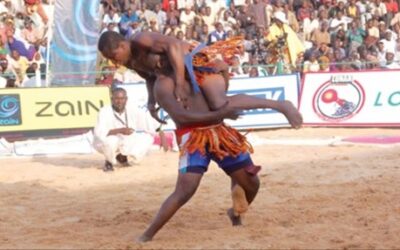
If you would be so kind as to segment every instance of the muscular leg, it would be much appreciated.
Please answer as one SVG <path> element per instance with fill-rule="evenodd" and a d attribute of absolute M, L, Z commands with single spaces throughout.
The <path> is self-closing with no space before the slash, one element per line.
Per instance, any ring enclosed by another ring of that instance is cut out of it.
<path fill-rule="evenodd" d="M 253 201 L 258 191 L 259 187 L 259 180 L 257 175 L 252 175 L 247 172 L 244 168 L 242 168 L 230 174 L 230 176 L 232 180 L 232 189 L 234 189 L 236 184 L 237 185 L 241 185 L 239 186 L 244 190 L 247 202 L 249 205 Z M 228 215 L 230 218 L 234 226 L 239 225 L 241 225 L 241 220 L 240 215 L 235 214 L 234 210 L 235 209 L 231 208 L 228 211 Z"/>
<path fill-rule="evenodd" d="M 226 96 L 225 81 L 221 75 L 214 74 L 212 75 L 207 75 L 202 83 L 201 88 L 211 110 L 216 110 L 222 107 L 228 102 L 228 105 L 232 108 L 240 110 L 244 110 L 260 108 L 270 108 L 278 111 L 284 114 L 291 125 L 296 128 L 302 124 L 302 118 L 300 114 L 290 101 L 278 101 L 266 99 L 259 98 L 254 96 L 244 94 L 240 94 L 231 96 Z"/>
<path fill-rule="evenodd" d="M 143 242 L 150 241 L 154 236 L 169 220 L 176 212 L 179 208 L 183 206 L 193 195 L 197 189 L 202 178 L 202 174 L 194 173 L 179 173 L 178 178 L 174 192 L 165 200 L 156 216 L 153 221 L 143 234 L 139 237 L 138 241 Z"/>

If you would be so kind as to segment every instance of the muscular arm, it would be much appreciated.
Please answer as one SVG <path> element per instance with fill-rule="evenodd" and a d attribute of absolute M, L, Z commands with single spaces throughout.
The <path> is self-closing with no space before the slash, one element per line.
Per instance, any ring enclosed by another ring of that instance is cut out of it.
<path fill-rule="evenodd" d="M 147 48 L 150 52 L 157 53 L 164 53 L 167 55 L 171 65 L 173 67 L 175 75 L 175 81 L 177 85 L 184 84 L 185 68 L 184 61 L 184 52 L 182 46 L 182 42 L 178 39 L 156 33 L 146 32 L 142 32 L 134 38 L 134 41 L 145 48 Z"/>
<path fill-rule="evenodd" d="M 148 109 L 152 117 L 160 123 L 166 124 L 164 123 L 166 122 L 162 120 L 158 115 L 158 113 L 156 107 L 156 101 L 154 95 L 154 85 L 156 78 L 155 76 L 151 75 L 139 70 L 136 70 L 136 71 L 140 76 L 146 80 L 146 86 L 148 95 L 147 106 Z"/>
<path fill-rule="evenodd" d="M 174 88 L 174 81 L 170 78 L 164 77 L 156 80 L 155 86 L 155 96 L 157 101 L 163 109 L 167 112 L 178 127 L 184 125 L 201 122 L 203 123 L 208 122 L 218 122 L 225 118 L 236 118 L 235 111 L 229 110 L 224 107 L 216 111 L 198 111 L 188 110 L 183 107 L 182 104 L 175 99 L 172 91 Z"/>

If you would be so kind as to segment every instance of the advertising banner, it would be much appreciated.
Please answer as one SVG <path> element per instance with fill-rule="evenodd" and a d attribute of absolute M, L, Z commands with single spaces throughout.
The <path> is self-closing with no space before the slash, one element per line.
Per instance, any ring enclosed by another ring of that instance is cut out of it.
<path fill-rule="evenodd" d="M 388 126 L 400 126 L 400 81 L 400 71 L 396 70 L 389 70 L 385 71 L 322 73 L 310 73 L 305 75 L 302 87 L 302 91 L 300 103 L 300 112 L 302 113 L 305 125 L 318 126 Z"/>
<path fill-rule="evenodd" d="M 100 15 L 99 10 L 100 0 L 75 0 L 61 1 L 55 1 L 54 31 L 53 38 L 50 49 L 50 67 L 53 74 L 51 81 L 51 85 L 85 85 L 94 83 L 96 75 L 94 74 L 97 56 L 97 42 L 100 35 Z"/>
<path fill-rule="evenodd" d="M 106 87 L 55 87 L 53 88 L 24 88 L 0 89 L 0 136 L 6 132 L 48 130 L 84 128 L 91 128 L 96 124 L 98 110 L 105 105 L 110 105 L 109 89 Z"/>
<path fill-rule="evenodd" d="M 286 75 L 266 77 L 254 78 L 231 79 L 229 88 L 228 95 L 246 94 L 265 99 L 282 100 L 290 100 L 297 107 L 298 103 L 299 89 L 299 79 L 297 74 L 292 75 Z M 227 123 L 236 128 L 240 129 L 284 127 L 289 125 L 287 120 L 282 114 L 270 109 L 254 109 L 252 110 L 244 111 L 242 116 L 237 121 L 226 120 Z M 129 98 L 132 101 L 138 102 L 141 107 L 146 107 L 147 99 L 147 93 L 145 84 L 139 82 L 138 84 L 120 85 L 127 90 Z M 169 119 L 167 119 L 168 124 L 163 126 L 165 130 L 175 129 L 174 123 Z M 166 112 L 161 111 L 160 116 L 162 118 L 167 116 Z"/>

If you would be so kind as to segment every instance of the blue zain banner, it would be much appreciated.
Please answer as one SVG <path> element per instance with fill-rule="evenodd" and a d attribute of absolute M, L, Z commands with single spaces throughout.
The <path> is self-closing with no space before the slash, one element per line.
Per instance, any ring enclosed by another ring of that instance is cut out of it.
<path fill-rule="evenodd" d="M 97 55 L 97 42 L 100 35 L 99 32 L 100 20 L 99 11 L 99 0 L 70 0 L 66 1 L 60 0 L 55 1 L 54 26 L 54 32 L 50 52 L 50 69 L 52 73 L 51 85 L 83 85 L 94 84 L 96 75 L 95 71 Z"/>

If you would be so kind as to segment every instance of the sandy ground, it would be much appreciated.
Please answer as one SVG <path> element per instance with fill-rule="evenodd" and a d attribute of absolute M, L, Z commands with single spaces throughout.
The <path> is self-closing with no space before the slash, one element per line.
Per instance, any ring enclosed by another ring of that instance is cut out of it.
<path fill-rule="evenodd" d="M 167 196 L 173 190 L 177 172 L 176 161 L 179 154 L 172 152 L 153 152 L 140 165 L 129 168 L 120 168 L 111 174 L 100 171 L 104 159 L 99 155 L 70 155 L 54 157 L 14 158 L 0 158 L 0 248 L 51 249 L 86 249 L 187 248 L 285 249 L 367 248 L 391 249 L 400 247 L 400 171 L 399 167 L 400 147 L 384 147 L 365 145 L 315 146 L 267 146 L 255 147 L 254 161 L 264 167 L 260 175 L 261 187 L 258 195 L 244 219 L 244 227 L 232 227 L 225 212 L 231 203 L 228 177 L 213 164 L 205 176 L 197 193 L 156 236 L 153 242 L 142 244 L 135 243 L 135 238 L 141 234 Z M 285 129 L 257 132 L 256 136 L 272 138 L 328 138 L 332 136 L 375 135 L 400 135 L 400 129 L 350 129 L 306 128 L 298 131 Z"/>

